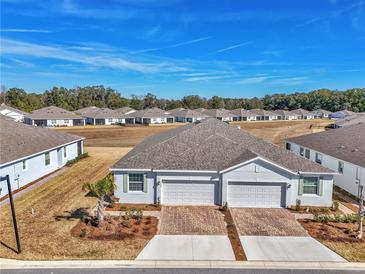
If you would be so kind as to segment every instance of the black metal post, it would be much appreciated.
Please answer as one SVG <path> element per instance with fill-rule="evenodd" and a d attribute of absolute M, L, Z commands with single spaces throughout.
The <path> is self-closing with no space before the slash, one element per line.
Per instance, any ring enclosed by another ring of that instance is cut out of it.
<path fill-rule="evenodd" d="M 2 177 L 1 176 L 0 181 L 6 180 L 7 182 L 9 199 L 10 201 L 12 215 L 14 230 L 16 239 L 17 249 L 17 253 L 20 254 L 21 252 L 21 248 L 19 234 L 18 230 L 14 204 L 12 191 L 10 182 L 9 175 L 4 176 L 6 177 Z"/>

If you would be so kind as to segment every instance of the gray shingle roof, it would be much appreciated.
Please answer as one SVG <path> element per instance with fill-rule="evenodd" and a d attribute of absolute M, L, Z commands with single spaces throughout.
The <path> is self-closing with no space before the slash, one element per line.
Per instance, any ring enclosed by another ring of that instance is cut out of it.
<path fill-rule="evenodd" d="M 309 111 L 308 111 L 304 109 L 300 108 L 298 109 L 292 110 L 291 112 L 299 115 L 303 115 L 301 116 L 309 114 Z"/>
<path fill-rule="evenodd" d="M 101 108 L 99 108 L 95 106 L 90 106 L 88 107 L 82 108 L 75 111 L 75 113 L 82 115 L 85 115 L 96 111 L 100 109 Z"/>
<path fill-rule="evenodd" d="M 150 169 L 173 170 L 209 170 L 220 171 L 225 169 L 245 160 L 252 159 L 255 155 L 259 155 L 294 172 L 325 172 L 334 173 L 332 171 L 304 158 L 298 156 L 293 153 L 275 145 L 267 142 L 237 128 L 213 118 L 208 118 L 199 123 L 191 124 L 173 129 L 158 135 L 153 136 L 146 139 L 115 164 L 112 168 L 131 169 Z"/>
<path fill-rule="evenodd" d="M 27 114 L 26 117 L 33 119 L 79 119 L 83 119 L 81 116 L 67 110 L 54 106 L 48 106 L 50 107 L 45 107 L 31 112 L 31 114 Z"/>
<path fill-rule="evenodd" d="M 46 150 L 63 145 L 64 144 L 83 139 L 83 137 L 63 133 L 50 129 L 28 125 L 11 121 L 0 115 L 0 164 L 6 163 Z"/>
<path fill-rule="evenodd" d="M 273 112 L 277 114 L 277 115 L 286 117 L 291 116 L 299 116 L 299 115 L 290 111 L 284 110 L 276 110 Z"/>
<path fill-rule="evenodd" d="M 334 157 L 360 166 L 365 167 L 365 124 L 358 124 L 343 128 L 335 129 L 323 132 L 300 136 L 287 139 L 289 141 L 315 150 Z"/>
<path fill-rule="evenodd" d="M 277 116 L 277 114 L 273 112 L 261 109 L 253 109 L 248 111 L 250 112 L 250 113 L 261 116 Z"/>
<path fill-rule="evenodd" d="M 136 112 L 136 110 L 130 107 L 123 107 L 121 108 L 120 108 L 113 110 L 117 113 L 125 114 L 129 112 Z"/>
<path fill-rule="evenodd" d="M 161 118 L 159 117 L 168 118 L 173 118 L 173 115 L 167 114 L 166 114 L 164 110 L 157 108 L 148 108 L 129 114 L 129 116 L 141 118 Z"/>
<path fill-rule="evenodd" d="M 180 109 L 182 110 L 169 111 L 169 114 L 176 117 L 189 118 L 207 118 L 208 116 L 203 113 L 197 112 L 193 110 L 185 109 Z"/>
<path fill-rule="evenodd" d="M 202 111 L 202 113 L 211 117 L 220 118 L 227 118 L 235 116 L 234 114 L 233 114 L 228 110 L 221 108 L 219 109 L 210 109 Z"/>
<path fill-rule="evenodd" d="M 342 119 L 337 120 L 335 123 L 337 126 L 342 127 L 346 127 L 348 126 L 362 123 L 365 124 L 365 113 L 356 113 L 358 114 L 351 115 L 346 117 Z"/>
<path fill-rule="evenodd" d="M 249 110 L 246 110 L 242 108 L 240 109 L 235 109 L 231 111 L 230 111 L 233 115 L 241 117 L 252 117 L 256 116 L 255 114 L 250 112 Z"/>
<path fill-rule="evenodd" d="M 25 112 L 20 110 L 7 105 L 3 103 L 0 106 L 0 111 L 3 110 L 9 110 L 23 115 L 27 115 L 30 113 Z"/>

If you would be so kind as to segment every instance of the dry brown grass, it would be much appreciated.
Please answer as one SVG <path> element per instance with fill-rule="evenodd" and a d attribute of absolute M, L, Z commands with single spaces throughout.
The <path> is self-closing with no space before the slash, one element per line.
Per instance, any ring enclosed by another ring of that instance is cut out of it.
<path fill-rule="evenodd" d="M 346 243 L 336 242 L 330 241 L 320 240 L 320 242 L 343 257 L 347 260 L 351 262 L 365 262 L 365 243 Z"/>
<path fill-rule="evenodd" d="M 0 257 L 32 260 L 61 259 L 134 259 L 139 252 L 149 240 L 99 241 L 86 241 L 72 237 L 70 232 L 78 220 L 77 216 L 69 217 L 76 213 L 92 208 L 96 203 L 96 198 L 85 197 L 85 193 L 80 189 L 85 182 L 93 182 L 105 176 L 108 172 L 108 167 L 130 150 L 126 148 L 87 148 L 91 156 L 80 161 L 65 172 L 38 188 L 31 191 L 15 201 L 23 252 L 19 256 L 5 245 L 15 248 L 14 234 L 10 214 L 10 206 L 1 207 L 0 218 L 0 242 Z M 35 211 L 35 217 L 31 213 L 32 207 Z"/>
<path fill-rule="evenodd" d="M 72 128 L 57 128 L 56 130 L 85 137 L 86 138 L 85 143 L 86 146 L 97 147 L 130 147 L 134 146 L 139 143 L 145 138 L 168 130 L 182 125 L 180 124 L 176 124 L 172 125 L 152 126 L 138 126 L 128 127 L 120 126 L 100 126 L 92 127 L 92 126 Z"/>
<path fill-rule="evenodd" d="M 246 122 L 234 122 L 230 124 L 234 125 L 238 125 L 242 128 L 240 129 L 250 132 L 250 133 L 267 141 L 281 146 L 286 138 L 298 136 L 312 133 L 324 131 L 326 126 L 332 123 L 330 119 L 320 119 L 318 120 L 311 120 L 289 121 L 268 121 Z"/>

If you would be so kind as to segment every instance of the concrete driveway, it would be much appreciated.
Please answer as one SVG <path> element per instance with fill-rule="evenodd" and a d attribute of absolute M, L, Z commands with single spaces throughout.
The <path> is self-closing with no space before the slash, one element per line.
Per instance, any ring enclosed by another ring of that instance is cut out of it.
<path fill-rule="evenodd" d="M 239 234 L 240 240 L 247 258 L 250 261 L 291 261 L 298 262 L 302 261 L 331 262 L 345 262 L 346 260 L 317 241 L 309 236 L 302 226 L 296 220 L 293 213 L 285 209 L 242 208 L 232 208 L 231 212 Z"/>
<path fill-rule="evenodd" d="M 203 206 L 163 206 L 161 212 L 160 226 L 158 234 L 150 241 L 137 257 L 137 260 L 236 260 L 226 230 L 226 226 L 223 214 L 219 211 L 217 207 Z"/>

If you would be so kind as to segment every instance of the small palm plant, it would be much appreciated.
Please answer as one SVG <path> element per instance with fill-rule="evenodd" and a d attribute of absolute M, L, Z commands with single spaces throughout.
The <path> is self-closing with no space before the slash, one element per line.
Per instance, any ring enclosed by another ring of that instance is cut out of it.
<path fill-rule="evenodd" d="M 113 179 L 112 174 L 108 174 L 107 176 L 93 184 L 89 183 L 85 183 L 82 188 L 83 191 L 87 191 L 93 196 L 98 198 L 99 199 L 97 207 L 96 216 L 97 221 L 98 219 L 98 224 L 101 225 L 103 223 L 104 219 L 105 205 L 105 201 L 106 197 L 109 197 L 113 195 L 115 190 L 116 190 L 116 186 Z"/>

